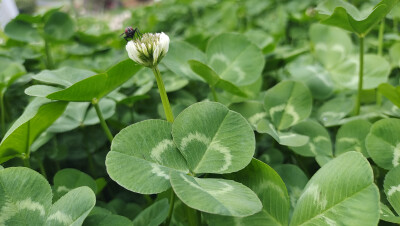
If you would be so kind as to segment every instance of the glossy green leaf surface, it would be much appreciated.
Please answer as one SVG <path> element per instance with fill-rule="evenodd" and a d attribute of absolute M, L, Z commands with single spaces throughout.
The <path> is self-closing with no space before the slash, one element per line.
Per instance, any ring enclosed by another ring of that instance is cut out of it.
<path fill-rule="evenodd" d="M 322 17 L 322 23 L 329 25 L 336 26 L 349 31 L 357 33 L 359 35 L 365 35 L 371 30 L 374 25 L 388 14 L 393 7 L 397 4 L 398 0 L 381 0 L 378 4 L 374 6 L 371 12 L 361 12 L 355 7 L 349 3 L 341 0 L 330 0 L 322 3 L 318 5 L 317 9 L 319 13 Z"/>
<path fill-rule="evenodd" d="M 29 104 L 22 115 L 14 123 L 5 135 L 0 144 L 0 163 L 15 157 L 22 157 L 24 158 L 29 155 L 31 145 L 37 137 L 55 121 L 64 111 L 67 103 L 65 102 L 51 102 L 44 98 L 36 98 Z"/>
<path fill-rule="evenodd" d="M 94 98 L 100 99 L 106 95 L 120 86 L 135 74 L 142 67 L 135 64 L 132 60 L 128 59 L 117 64 L 112 67 L 105 72 L 92 76 L 70 85 L 65 89 L 48 95 L 47 98 L 55 100 L 73 101 L 80 102 L 90 102 Z"/>

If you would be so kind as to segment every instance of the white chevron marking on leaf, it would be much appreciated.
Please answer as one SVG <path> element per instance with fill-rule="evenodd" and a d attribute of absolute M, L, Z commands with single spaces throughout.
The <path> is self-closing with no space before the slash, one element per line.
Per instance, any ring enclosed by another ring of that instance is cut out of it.
<path fill-rule="evenodd" d="M 223 185 L 217 189 L 219 190 L 206 190 L 200 186 L 194 183 L 189 180 L 182 174 L 180 174 L 181 178 L 191 186 L 195 188 L 211 195 L 214 196 L 223 194 L 227 192 L 233 191 L 234 189 L 232 186 L 225 182 L 221 181 L 218 182 Z"/>
<path fill-rule="evenodd" d="M 335 221 L 325 216 L 322 216 L 323 220 L 324 218 L 325 223 L 326 223 L 330 226 L 336 226 L 337 225 Z"/>
<path fill-rule="evenodd" d="M 267 114 L 264 112 L 261 112 L 257 113 L 253 115 L 250 118 L 249 116 L 248 122 L 249 120 L 250 124 L 255 125 L 253 126 L 257 125 L 258 121 L 265 117 L 266 117 Z"/>
<path fill-rule="evenodd" d="M 282 105 L 279 105 L 272 107 L 269 109 L 269 113 L 271 117 L 271 119 L 274 119 L 274 115 L 275 113 L 283 111 L 285 108 L 285 104 L 280 104 Z"/>
<path fill-rule="evenodd" d="M 292 125 L 296 124 L 300 119 L 299 115 L 298 114 L 295 110 L 295 108 L 291 105 L 287 105 L 286 108 L 286 114 L 290 115 L 291 116 L 293 120 L 291 124 Z"/>
<path fill-rule="evenodd" d="M 168 175 L 156 164 L 151 164 L 152 169 L 151 172 L 157 175 L 157 176 L 165 178 L 167 180 L 171 179 L 170 178 L 169 175 Z"/>
<path fill-rule="evenodd" d="M 2 208 L 0 210 L 0 226 L 4 226 L 6 222 L 19 212 L 24 211 L 39 211 L 40 216 L 45 216 L 45 209 L 43 205 L 38 202 L 32 201 L 31 198 L 27 198 L 27 199 L 13 203 L 11 202 L 6 202 Z"/>
<path fill-rule="evenodd" d="M 161 156 L 163 152 L 167 150 L 169 146 L 174 146 L 173 140 L 165 139 L 158 143 L 157 146 L 152 149 L 150 155 L 152 158 L 159 162 L 163 161 L 162 160 Z"/>
<path fill-rule="evenodd" d="M 359 144 L 360 142 L 359 140 L 355 138 L 343 137 L 339 139 L 338 142 L 350 143 L 353 144 L 353 143 L 355 144 Z"/>
<path fill-rule="evenodd" d="M 73 221 L 72 217 L 60 211 L 58 211 L 53 214 L 52 214 L 48 217 L 48 221 L 53 220 L 61 223 L 65 225 L 70 225 Z"/>
<path fill-rule="evenodd" d="M 234 188 L 232 186 L 225 182 L 220 181 L 219 183 L 222 185 L 220 189 L 221 190 L 212 191 L 208 191 L 209 194 L 214 195 L 214 196 L 223 194 L 234 190 Z"/>
<path fill-rule="evenodd" d="M 245 74 L 242 69 L 236 66 L 231 69 L 236 72 L 237 72 L 237 82 L 241 81 L 245 79 Z"/>
<path fill-rule="evenodd" d="M 319 186 L 316 184 L 310 184 L 310 186 L 305 190 L 303 195 L 308 195 L 312 197 L 315 205 L 321 209 L 325 209 L 325 208 L 327 204 L 327 200 L 326 198 L 322 196 Z"/>
<path fill-rule="evenodd" d="M 228 169 L 231 164 L 232 166 L 232 156 L 229 149 L 227 147 L 223 146 L 216 142 L 215 143 L 211 143 L 210 148 L 211 149 L 213 149 L 219 152 L 224 155 L 224 159 L 225 163 L 224 164 L 219 170 L 220 171 L 224 171 Z"/>
<path fill-rule="evenodd" d="M 224 63 L 225 65 L 229 65 L 230 63 L 230 61 L 224 54 L 220 53 L 215 53 L 210 59 L 210 63 L 213 64 L 213 62 L 217 60 Z"/>
<path fill-rule="evenodd" d="M 400 155 L 400 142 L 394 149 L 393 158 L 392 163 L 394 167 L 398 166 L 399 165 Z"/>
<path fill-rule="evenodd" d="M 392 196 L 395 192 L 400 192 L 400 184 L 396 186 L 391 186 L 388 192 L 388 197 Z"/>
<path fill-rule="evenodd" d="M 57 192 L 59 193 L 64 192 L 68 192 L 72 189 L 70 189 L 65 186 L 59 186 L 58 188 L 57 186 Z"/>
<path fill-rule="evenodd" d="M 181 142 L 181 146 L 180 144 L 182 150 L 185 150 L 188 144 L 193 141 L 197 141 L 202 143 L 208 146 L 211 141 L 210 138 L 209 138 L 203 134 L 196 131 L 195 133 L 189 133 L 186 137 L 182 138 Z"/>
<path fill-rule="evenodd" d="M 329 142 L 330 141 L 327 137 L 321 136 L 316 136 L 318 137 L 314 137 L 313 140 L 316 144 L 317 143 L 323 141 Z"/>
<path fill-rule="evenodd" d="M 308 144 L 310 148 L 310 151 L 315 155 L 317 155 L 316 147 L 313 143 L 309 142 Z"/>
<path fill-rule="evenodd" d="M 286 199 L 284 192 L 279 185 L 276 184 L 271 181 L 267 181 L 267 182 L 262 184 L 262 186 L 260 186 L 257 190 L 261 192 L 267 190 L 273 190 L 279 193 L 279 195 L 282 199 Z"/>

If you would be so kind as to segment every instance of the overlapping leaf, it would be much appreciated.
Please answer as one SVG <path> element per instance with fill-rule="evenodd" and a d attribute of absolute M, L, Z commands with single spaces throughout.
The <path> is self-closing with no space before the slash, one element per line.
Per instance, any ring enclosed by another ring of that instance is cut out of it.
<path fill-rule="evenodd" d="M 255 150 L 255 140 L 253 131 L 251 127 L 243 117 L 239 114 L 230 110 L 221 104 L 212 102 L 200 102 L 192 105 L 183 111 L 176 119 L 172 127 L 172 135 L 175 143 L 188 163 L 189 169 L 195 173 L 216 173 L 220 174 L 238 171 L 243 168 L 250 162 Z"/>
<path fill-rule="evenodd" d="M 170 171 L 177 171 L 188 172 L 185 160 L 176 148 L 171 136 L 171 123 L 161 120 L 147 120 L 132 125 L 120 131 L 115 137 L 111 146 L 111 151 L 107 154 L 106 163 L 107 171 L 111 178 L 119 184 L 129 190 L 144 194 L 151 194 L 163 192 L 170 187 L 169 177 Z"/>
<path fill-rule="evenodd" d="M 373 181 L 373 172 L 368 162 L 361 153 L 353 152 L 348 152 L 332 160 L 325 165 L 311 178 L 298 201 L 293 214 L 290 225 L 299 225 L 303 224 L 316 225 L 330 225 L 334 224 L 341 225 L 377 225 L 379 218 L 379 192 L 377 187 Z"/>
<path fill-rule="evenodd" d="M 306 86 L 299 82 L 291 81 L 283 81 L 268 90 L 265 95 L 264 103 L 264 107 L 269 117 L 278 130 L 283 130 L 288 128 L 298 123 L 306 118 L 310 115 L 312 107 L 312 98 L 311 94 L 309 90 Z"/>
<path fill-rule="evenodd" d="M 383 168 L 388 169 L 392 169 L 400 164 L 400 138 L 398 135 L 400 132 L 400 120 L 392 118 L 393 119 L 383 119 L 378 121 L 373 124 L 371 128 L 369 133 L 366 138 L 366 147 L 368 152 L 370 156 L 377 165 Z"/>

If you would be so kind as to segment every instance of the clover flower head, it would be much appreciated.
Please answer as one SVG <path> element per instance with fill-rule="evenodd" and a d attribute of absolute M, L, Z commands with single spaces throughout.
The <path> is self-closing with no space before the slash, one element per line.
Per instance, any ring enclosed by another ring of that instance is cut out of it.
<path fill-rule="evenodd" d="M 154 33 L 156 34 L 148 33 L 144 34 L 136 39 L 132 40 L 127 43 L 126 48 L 129 58 L 138 63 L 147 67 L 156 67 L 161 60 L 166 54 L 168 52 L 170 39 L 165 33 L 161 32 L 162 33 Z"/>

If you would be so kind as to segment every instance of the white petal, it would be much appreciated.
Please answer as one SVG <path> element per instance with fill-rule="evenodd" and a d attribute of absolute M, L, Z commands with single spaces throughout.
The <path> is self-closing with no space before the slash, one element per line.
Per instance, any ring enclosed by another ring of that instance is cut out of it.
<path fill-rule="evenodd" d="M 126 49 L 128 53 L 129 58 L 136 62 L 140 64 L 144 64 L 143 63 L 140 59 L 139 57 L 139 53 L 137 47 L 133 41 L 129 41 L 126 46 Z"/>
<path fill-rule="evenodd" d="M 161 46 L 163 50 L 164 54 L 166 54 L 168 52 L 170 39 L 169 38 L 167 34 L 166 36 L 166 34 L 162 32 L 159 37 L 159 43 Z"/>
<path fill-rule="evenodd" d="M 161 51 L 161 46 L 157 45 L 155 49 L 154 48 L 153 57 L 153 65 L 156 65 L 159 57 L 160 57 Z"/>

